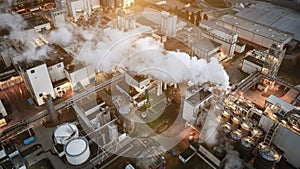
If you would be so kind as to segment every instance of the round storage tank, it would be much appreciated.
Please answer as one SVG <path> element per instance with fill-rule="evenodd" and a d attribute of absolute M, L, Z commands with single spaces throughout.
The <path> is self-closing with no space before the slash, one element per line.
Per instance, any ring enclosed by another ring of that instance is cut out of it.
<path fill-rule="evenodd" d="M 241 132 L 243 136 L 247 136 L 249 134 L 250 128 L 250 124 L 247 122 L 243 122 L 241 125 Z"/>
<path fill-rule="evenodd" d="M 241 139 L 242 135 L 240 131 L 238 130 L 234 130 L 236 131 L 232 131 L 230 134 L 231 141 L 233 146 L 234 146 L 236 149 L 238 145 L 238 141 Z"/>
<path fill-rule="evenodd" d="M 236 117 L 232 117 L 231 119 L 232 125 L 232 130 L 238 129 L 240 124 L 240 120 Z"/>
<path fill-rule="evenodd" d="M 231 127 L 229 123 L 228 123 L 221 125 L 221 128 L 225 135 L 228 136 L 231 131 Z"/>
<path fill-rule="evenodd" d="M 263 130 L 262 130 L 259 128 L 254 128 L 251 132 L 251 137 L 255 140 L 253 141 L 259 142 L 260 142 L 260 141 L 263 137 Z"/>
<path fill-rule="evenodd" d="M 117 128 L 115 124 L 110 124 L 108 125 L 109 131 L 109 136 L 111 140 L 117 140 L 118 138 L 118 132 Z"/>
<path fill-rule="evenodd" d="M 230 122 L 231 116 L 227 111 L 223 111 L 222 115 L 224 119 L 224 120 L 226 123 Z"/>
<path fill-rule="evenodd" d="M 260 169 L 272 169 L 276 162 L 277 163 L 279 161 L 281 156 L 279 154 L 276 150 L 268 146 L 263 145 L 258 151 L 258 153 L 254 163 L 254 167 Z"/>
<path fill-rule="evenodd" d="M 252 138 L 248 136 L 243 138 L 242 138 L 239 143 L 239 148 L 240 156 L 243 160 L 248 161 L 249 161 L 252 155 L 252 151 L 254 147 L 254 142 Z"/>
<path fill-rule="evenodd" d="M 79 132 L 77 126 L 71 123 L 65 123 L 67 124 L 63 124 L 57 127 L 54 133 L 54 140 L 57 144 L 61 144 L 65 145 L 68 141 L 79 136 Z"/>
<path fill-rule="evenodd" d="M 83 163 L 88 159 L 90 155 L 90 151 L 87 139 L 85 138 L 76 138 L 71 140 L 66 144 L 65 148 L 65 152 L 66 158 L 69 163 L 73 165 L 79 165 Z"/>

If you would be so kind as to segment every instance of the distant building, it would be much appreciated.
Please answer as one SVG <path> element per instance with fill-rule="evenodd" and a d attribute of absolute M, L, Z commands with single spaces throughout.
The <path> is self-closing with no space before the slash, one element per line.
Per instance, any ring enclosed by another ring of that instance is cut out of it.
<path fill-rule="evenodd" d="M 208 61 L 213 57 L 218 57 L 219 53 L 219 50 L 221 46 L 222 45 L 218 43 L 210 40 L 207 38 L 203 37 L 199 37 L 194 39 L 193 39 L 190 43 L 193 54 L 194 56 L 195 54 L 198 58 L 205 59 Z"/>
<path fill-rule="evenodd" d="M 277 29 L 254 22 L 237 16 L 227 14 L 221 17 L 217 20 L 217 24 L 226 28 L 230 30 L 238 32 L 240 38 L 241 38 L 266 48 L 268 48 L 273 44 L 279 44 L 277 45 L 283 46 L 288 43 L 293 39 L 293 34 L 286 32 L 281 31 Z"/>
<path fill-rule="evenodd" d="M 167 36 L 174 37 L 176 36 L 177 28 L 177 16 L 175 15 L 169 14 L 168 12 L 162 11 L 161 14 L 161 21 L 160 28 L 161 32 L 165 33 Z"/>
<path fill-rule="evenodd" d="M 187 89 L 187 95 L 185 101 L 184 99 L 183 112 L 183 119 L 192 124 L 194 124 L 200 112 L 200 109 L 205 107 L 205 106 L 212 97 L 212 93 L 204 88 L 203 86 L 198 86 L 194 85 L 196 86 L 192 86 Z"/>
<path fill-rule="evenodd" d="M 200 22 L 200 25 L 199 25 L 203 32 L 203 35 L 211 40 L 221 44 L 222 45 L 220 48 L 220 49 L 222 53 L 230 58 L 232 58 L 234 54 L 236 45 L 238 38 L 238 33 L 234 31 L 227 29 L 221 26 L 217 25 L 213 22 L 208 20 L 205 20 Z"/>
<path fill-rule="evenodd" d="M 123 8 L 125 8 L 133 6 L 135 2 L 135 0 L 123 0 Z M 117 4 L 116 3 L 116 5 L 117 5 Z"/>
<path fill-rule="evenodd" d="M 69 9 L 69 14 L 72 18 L 75 23 L 81 16 L 86 17 L 91 15 L 93 10 L 97 8 L 100 8 L 100 1 L 98 0 L 67 0 L 67 4 Z"/>
<path fill-rule="evenodd" d="M 51 10 L 50 11 L 51 19 L 55 27 L 58 27 L 56 28 L 60 27 L 65 24 L 65 22 L 64 11 L 61 9 L 57 9 L 59 8 Z"/>

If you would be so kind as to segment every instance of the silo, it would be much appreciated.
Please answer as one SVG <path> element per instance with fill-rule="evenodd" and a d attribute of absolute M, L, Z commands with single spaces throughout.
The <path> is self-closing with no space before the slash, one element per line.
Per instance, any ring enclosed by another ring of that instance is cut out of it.
<path fill-rule="evenodd" d="M 232 126 L 232 130 L 238 129 L 240 124 L 240 120 L 236 117 L 232 117 L 231 120 Z"/>
<path fill-rule="evenodd" d="M 117 140 L 118 138 L 118 132 L 117 128 L 115 124 L 110 124 L 108 125 L 109 133 L 110 140 Z"/>
<path fill-rule="evenodd" d="M 79 165 L 84 163 L 85 162 L 86 162 L 90 155 L 90 151 L 88 142 L 86 138 L 77 138 L 70 140 L 66 145 L 64 149 L 65 151 L 66 158 L 69 163 L 73 165 Z"/>
<path fill-rule="evenodd" d="M 254 140 L 254 141 L 258 143 L 259 142 L 260 142 L 263 137 L 263 130 L 259 128 L 253 128 L 253 130 L 251 132 L 251 136 Z"/>
<path fill-rule="evenodd" d="M 236 148 L 238 147 L 239 140 L 241 139 L 242 135 L 240 131 L 241 130 L 236 130 L 234 131 L 233 131 L 230 133 L 230 137 L 232 145 Z"/>
<path fill-rule="evenodd" d="M 68 141 L 74 139 L 72 138 L 77 138 L 79 136 L 79 132 L 77 127 L 76 126 L 76 125 L 69 123 L 64 123 L 66 124 L 59 125 L 56 129 L 54 133 L 54 141 L 58 144 L 60 144 L 65 145 Z"/>
<path fill-rule="evenodd" d="M 227 137 L 231 131 L 231 127 L 230 123 L 226 123 L 226 124 L 221 125 L 221 128 L 223 132 Z"/>
<path fill-rule="evenodd" d="M 223 111 L 222 116 L 224 120 L 226 123 L 230 122 L 231 116 L 227 111 Z"/>
<path fill-rule="evenodd" d="M 249 134 L 250 128 L 250 124 L 247 122 L 243 122 L 241 125 L 241 132 L 243 136 L 247 136 Z"/>
<path fill-rule="evenodd" d="M 54 108 L 53 99 L 52 101 L 52 97 L 49 93 L 48 96 L 47 94 L 45 98 L 44 96 L 45 105 L 46 103 L 46 108 L 51 118 L 51 120 L 53 124 L 57 124 L 58 120 L 58 116 Z"/>
<path fill-rule="evenodd" d="M 275 164 L 279 161 L 281 157 L 278 152 L 274 149 L 272 147 L 263 145 L 258 151 L 258 153 L 253 166 L 258 169 L 272 169 Z"/>
<path fill-rule="evenodd" d="M 243 138 L 242 138 L 239 143 L 238 149 L 240 153 L 240 156 L 243 160 L 248 161 L 250 160 L 252 155 L 252 151 L 254 147 L 254 142 L 252 138 L 248 136 Z"/>

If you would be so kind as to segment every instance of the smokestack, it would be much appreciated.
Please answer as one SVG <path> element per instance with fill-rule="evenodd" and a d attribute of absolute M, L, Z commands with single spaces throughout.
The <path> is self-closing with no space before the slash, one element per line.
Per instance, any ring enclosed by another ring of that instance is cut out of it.
<path fill-rule="evenodd" d="M 51 120 L 53 124 L 57 124 L 58 120 L 58 117 L 56 112 L 54 108 L 54 105 L 52 100 L 52 96 L 49 94 L 48 93 L 44 99 L 48 113 L 49 113 Z"/>
<path fill-rule="evenodd" d="M 167 90 L 167 83 L 165 81 L 164 86 L 164 90 Z"/>
<path fill-rule="evenodd" d="M 162 83 L 163 82 L 159 81 L 157 87 L 157 96 L 160 96 L 162 93 Z"/>

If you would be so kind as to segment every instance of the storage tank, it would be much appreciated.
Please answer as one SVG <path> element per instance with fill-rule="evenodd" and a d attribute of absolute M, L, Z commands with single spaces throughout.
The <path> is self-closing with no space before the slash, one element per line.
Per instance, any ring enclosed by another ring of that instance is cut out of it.
<path fill-rule="evenodd" d="M 223 132 L 227 137 L 231 131 L 231 127 L 230 123 L 226 123 L 226 124 L 221 125 L 221 128 Z"/>
<path fill-rule="evenodd" d="M 79 133 L 78 129 L 75 124 L 69 123 L 64 123 L 66 124 L 59 125 L 56 129 L 54 133 L 54 140 L 57 144 L 61 144 L 65 145 L 68 141 L 74 138 L 75 138 L 79 137 Z"/>
<path fill-rule="evenodd" d="M 248 161 L 250 160 L 252 155 L 252 151 L 254 147 L 255 144 L 254 143 L 253 139 L 251 137 L 247 136 L 248 137 L 244 137 L 240 140 L 238 149 L 240 153 L 240 156 L 243 160 Z"/>
<path fill-rule="evenodd" d="M 260 142 L 260 141 L 263 137 L 263 130 L 259 128 L 253 128 L 253 130 L 251 132 L 251 136 L 254 140 L 256 142 Z"/>
<path fill-rule="evenodd" d="M 247 136 L 249 134 L 250 128 L 250 124 L 247 122 L 243 122 L 241 125 L 241 132 L 243 136 Z"/>
<path fill-rule="evenodd" d="M 238 129 L 240 124 L 240 120 L 236 117 L 232 117 L 231 119 L 232 125 L 232 130 L 234 130 Z"/>
<path fill-rule="evenodd" d="M 258 153 L 253 166 L 258 169 L 272 169 L 275 164 L 279 161 L 281 157 L 277 151 L 271 147 L 263 145 L 262 146 L 258 151 Z"/>
<path fill-rule="evenodd" d="M 226 123 L 230 122 L 231 116 L 227 111 L 223 111 L 222 116 L 224 120 Z"/>
<path fill-rule="evenodd" d="M 90 151 L 88 142 L 86 138 L 75 138 L 71 140 L 66 144 L 66 145 L 64 149 L 65 151 L 66 158 L 69 163 L 73 165 L 79 165 L 84 163 L 85 162 L 86 162 L 90 155 Z"/>
<path fill-rule="evenodd" d="M 117 140 L 118 138 L 118 132 L 117 128 L 115 124 L 109 124 L 108 126 L 109 132 L 109 136 L 111 140 Z"/>
<path fill-rule="evenodd" d="M 236 131 L 232 131 L 230 134 L 231 141 L 232 145 L 236 148 L 238 147 L 238 143 L 242 136 L 241 132 L 239 131 L 241 130 L 234 130 Z"/>

